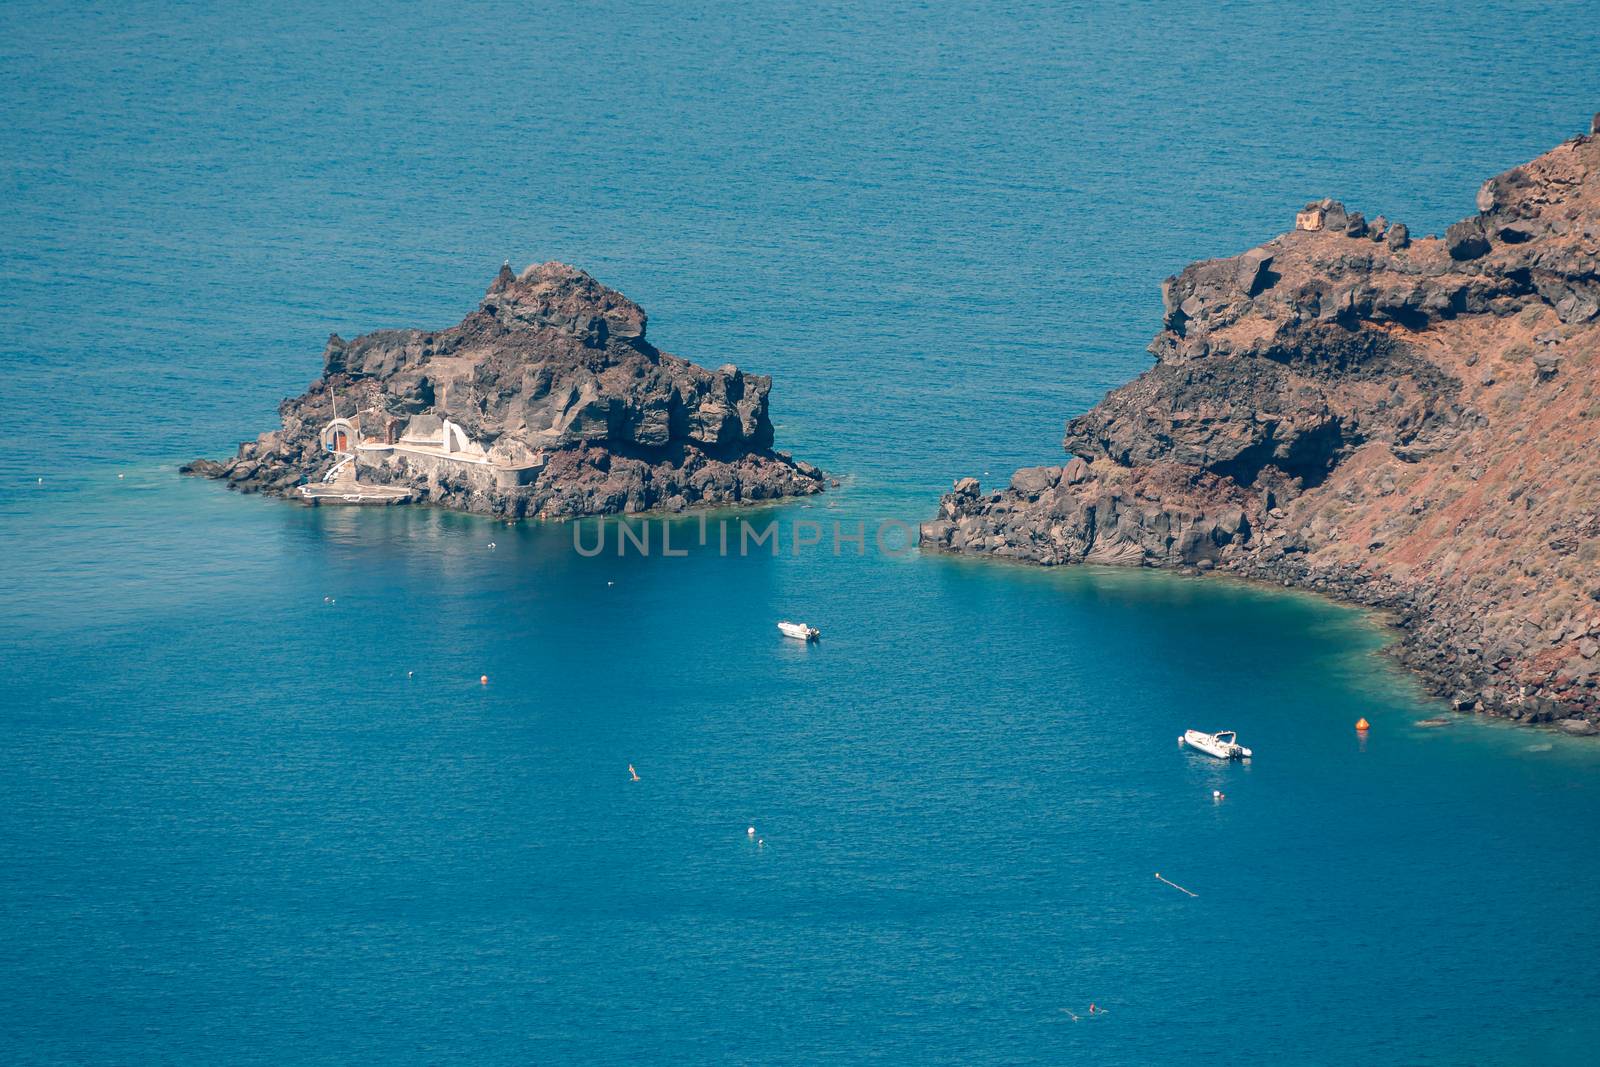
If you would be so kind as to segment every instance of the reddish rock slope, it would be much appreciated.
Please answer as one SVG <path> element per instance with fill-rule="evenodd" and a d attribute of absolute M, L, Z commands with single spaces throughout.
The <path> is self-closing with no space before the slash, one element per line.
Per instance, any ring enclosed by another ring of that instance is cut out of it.
<path fill-rule="evenodd" d="M 1295 229 L 1237 257 L 1196 263 L 1164 284 L 1165 325 L 1150 347 L 1157 365 L 1067 425 L 1065 466 L 1019 470 L 1008 488 L 987 492 L 963 478 L 922 531 L 924 549 L 997 555 L 1051 564 L 1092 562 L 1215 569 L 1302 586 L 1395 611 L 1405 633 L 1397 652 L 1458 706 L 1591 732 L 1600 715 L 1600 136 L 1574 139 L 1482 185 L 1474 215 L 1450 227 L 1442 239 L 1411 240 L 1402 226 L 1364 218 L 1332 200 L 1306 206 Z"/>

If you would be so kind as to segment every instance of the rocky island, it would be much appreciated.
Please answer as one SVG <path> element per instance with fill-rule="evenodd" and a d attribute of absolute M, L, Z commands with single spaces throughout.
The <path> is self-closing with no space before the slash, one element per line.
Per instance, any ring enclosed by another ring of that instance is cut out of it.
<path fill-rule="evenodd" d="M 1457 707 L 1593 734 L 1600 719 L 1600 120 L 1598 115 L 1589 136 L 1576 138 L 1483 184 L 1475 214 L 1449 227 L 1443 237 L 1413 240 L 1405 227 L 1325 199 L 1299 211 L 1294 229 L 1238 256 L 1193 264 L 1163 284 L 1164 323 L 1150 348 L 1156 365 L 1066 425 L 1064 465 L 1019 470 L 1005 489 L 985 490 L 972 477 L 959 480 L 921 532 L 924 550 L 991 555 L 1054 565 L 1080 562 L 1215 570 L 1314 590 L 1389 611 L 1402 632 L 1394 652 Z"/>
<path fill-rule="evenodd" d="M 182 469 L 226 481 L 232 488 L 289 496 L 309 502 L 387 503 L 419 500 L 485 514 L 549 518 L 746 503 L 822 491 L 821 471 L 773 449 L 774 432 L 768 411 L 769 377 L 746 374 L 731 364 L 711 371 L 657 349 L 645 339 L 646 315 L 638 305 L 574 267 L 548 262 L 517 273 L 504 266 L 476 310 L 450 330 L 381 330 L 347 341 L 333 335 L 324 350 L 322 376 L 303 394 L 280 404 L 281 427 L 243 444 L 229 461 L 196 460 Z"/>

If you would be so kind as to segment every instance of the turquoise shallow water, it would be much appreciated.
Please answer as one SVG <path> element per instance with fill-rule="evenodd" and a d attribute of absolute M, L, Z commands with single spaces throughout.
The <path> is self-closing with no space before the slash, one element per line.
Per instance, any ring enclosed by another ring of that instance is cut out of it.
<path fill-rule="evenodd" d="M 230 450 L 312 378 L 326 333 L 459 320 L 504 258 L 572 260 L 641 302 L 668 351 L 772 374 L 780 439 L 846 479 L 830 498 L 760 513 L 781 523 L 924 518 L 951 477 L 1055 459 L 1061 421 L 1146 365 L 1161 278 L 1197 256 L 1234 252 L 1282 229 L 1301 201 L 1330 193 L 1427 233 L 1468 212 L 1477 182 L 1581 129 L 1593 108 L 1594 23 L 1584 6 L 1353 7 L 1338 25 L 1318 7 L 889 6 L 768 11 L 677 5 L 237 8 L 129 4 L 114 13 L 16 2 L 0 9 L 0 312 L 5 399 L 0 428 L 0 1044 L 9 1062 L 1084 1062 L 1585 1063 L 1599 1039 L 1599 755 L 1591 745 L 1483 723 L 1414 727 L 1440 709 L 1379 654 L 1381 623 L 1307 596 L 1172 575 L 812 551 L 794 555 L 578 556 L 568 527 L 515 527 L 433 511 L 308 511 L 176 478 L 176 461 Z M 1233 727 L 1262 755 L 1249 767 L 1214 765 L 1174 745 L 1186 726 Z M 776 618 L 808 618 L 827 632 L 811 649 L 777 639 Z"/>

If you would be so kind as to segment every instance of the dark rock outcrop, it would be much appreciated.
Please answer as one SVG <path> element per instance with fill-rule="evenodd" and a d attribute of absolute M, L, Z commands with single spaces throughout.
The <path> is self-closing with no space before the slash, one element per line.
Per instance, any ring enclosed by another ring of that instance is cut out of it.
<path fill-rule="evenodd" d="M 1164 326 L 1151 345 L 1155 366 L 1067 425 L 1063 466 L 1020 470 L 1005 490 L 989 491 L 963 478 L 920 532 L 925 550 L 989 554 L 1052 564 L 1084 562 L 1213 569 L 1313 590 L 1391 611 L 1401 633 L 1395 651 L 1458 708 L 1541 722 L 1600 722 L 1600 294 L 1600 137 L 1576 139 L 1483 184 L 1476 215 L 1449 228 L 1445 238 L 1412 242 L 1405 227 L 1381 217 L 1369 225 L 1331 199 L 1305 205 L 1294 230 L 1234 258 L 1196 263 L 1163 284 Z"/>
<path fill-rule="evenodd" d="M 225 480 L 236 489 L 284 494 L 326 475 L 339 459 L 323 436 L 336 414 L 349 421 L 361 480 L 410 486 L 417 498 L 464 510 L 518 516 L 554 517 L 741 503 L 819 492 L 825 487 L 821 471 L 773 449 L 773 427 L 767 411 L 770 380 L 727 365 L 711 371 L 658 350 L 646 340 L 646 315 L 638 305 L 570 266 L 548 262 L 516 274 L 504 266 L 476 310 L 450 330 L 381 330 L 347 341 L 333 335 L 325 348 L 323 374 L 306 393 L 281 404 L 282 427 L 243 445 L 231 461 L 195 460 L 185 471 Z"/>

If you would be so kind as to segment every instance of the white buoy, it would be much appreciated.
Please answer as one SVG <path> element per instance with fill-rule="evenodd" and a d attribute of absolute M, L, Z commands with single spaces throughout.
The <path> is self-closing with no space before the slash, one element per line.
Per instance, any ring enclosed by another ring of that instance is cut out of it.
<path fill-rule="evenodd" d="M 747 835 L 753 837 L 756 831 L 754 827 L 750 826 L 747 830 Z"/>
<path fill-rule="evenodd" d="M 757 842 L 758 847 L 764 847 L 764 839 L 758 839 Z"/>
<path fill-rule="evenodd" d="M 414 671 L 408 670 L 407 675 L 408 679 L 414 678 Z"/>
<path fill-rule="evenodd" d="M 120 481 L 122 479 L 126 476 L 120 472 L 117 477 Z"/>
<path fill-rule="evenodd" d="M 606 583 L 608 588 L 614 586 L 614 581 L 609 581 Z"/>

